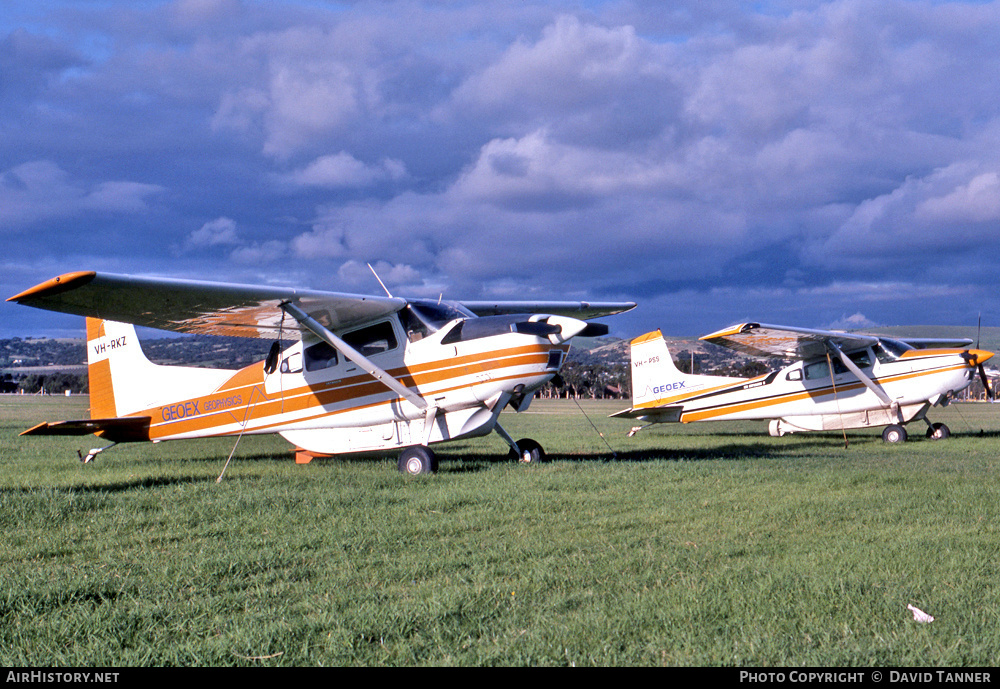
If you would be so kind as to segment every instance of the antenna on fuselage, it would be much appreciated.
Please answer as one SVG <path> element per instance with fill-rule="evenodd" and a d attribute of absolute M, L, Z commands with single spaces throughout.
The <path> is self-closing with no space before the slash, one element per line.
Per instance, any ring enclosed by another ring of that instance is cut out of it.
<path fill-rule="evenodd" d="M 390 298 L 393 296 L 389 291 L 373 267 L 369 262 L 367 265 L 383 289 Z"/>

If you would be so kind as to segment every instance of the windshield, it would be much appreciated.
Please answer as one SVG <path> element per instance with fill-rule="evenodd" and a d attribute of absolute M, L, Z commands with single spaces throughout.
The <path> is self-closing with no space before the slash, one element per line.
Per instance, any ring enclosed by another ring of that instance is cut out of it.
<path fill-rule="evenodd" d="M 440 330 L 445 325 L 457 319 L 474 318 L 473 314 L 456 303 L 427 300 L 415 300 L 408 303 L 407 307 L 400 312 L 400 319 L 407 334 L 408 339 L 413 342 Z"/>
<path fill-rule="evenodd" d="M 876 353 L 880 361 L 888 361 L 897 359 L 902 356 L 905 352 L 914 348 L 903 342 L 889 338 L 880 338 L 879 343 L 876 347 Z"/>
<path fill-rule="evenodd" d="M 474 314 L 467 310 L 459 304 L 447 302 L 423 301 L 418 300 L 409 302 L 409 309 L 425 323 L 436 331 L 448 323 L 456 319 L 474 317 Z"/>

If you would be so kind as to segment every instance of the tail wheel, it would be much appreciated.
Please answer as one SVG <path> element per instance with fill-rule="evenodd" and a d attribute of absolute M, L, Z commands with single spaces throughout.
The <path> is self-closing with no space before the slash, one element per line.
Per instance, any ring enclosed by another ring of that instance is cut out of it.
<path fill-rule="evenodd" d="M 883 440 L 888 443 L 899 443 L 907 441 L 907 433 L 904 427 L 900 425 L 893 424 L 885 428 L 882 434 Z"/>
<path fill-rule="evenodd" d="M 538 463 L 544 461 L 545 455 L 543 448 L 539 443 L 529 438 L 525 438 L 517 441 L 518 448 L 520 449 L 520 457 L 512 449 L 509 454 L 509 458 L 518 460 L 519 462 L 529 464 Z"/>
<path fill-rule="evenodd" d="M 950 435 L 950 429 L 944 423 L 935 423 L 930 426 L 927 431 L 927 437 L 934 440 L 939 440 L 948 438 Z"/>
<path fill-rule="evenodd" d="M 438 463 L 435 454 L 427 447 L 418 445 L 407 448 L 399 455 L 398 464 L 399 471 L 407 475 L 416 476 L 426 474 L 435 473 L 438 468 Z"/>

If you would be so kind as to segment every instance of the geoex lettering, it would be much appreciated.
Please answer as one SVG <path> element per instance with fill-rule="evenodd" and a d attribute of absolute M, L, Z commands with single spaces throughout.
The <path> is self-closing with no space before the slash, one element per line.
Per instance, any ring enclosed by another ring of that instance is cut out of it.
<path fill-rule="evenodd" d="M 654 394 L 658 394 L 686 388 L 686 381 L 680 381 L 654 387 L 652 391 Z"/>
<path fill-rule="evenodd" d="M 172 405 L 162 408 L 161 415 L 164 421 L 176 420 L 199 415 L 198 401 L 189 401 L 189 402 Z"/>

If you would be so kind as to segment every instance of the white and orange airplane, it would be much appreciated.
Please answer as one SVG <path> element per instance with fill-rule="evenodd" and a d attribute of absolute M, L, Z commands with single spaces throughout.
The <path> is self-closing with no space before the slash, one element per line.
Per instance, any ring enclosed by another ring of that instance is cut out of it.
<path fill-rule="evenodd" d="M 917 419 L 927 422 L 927 437 L 938 439 L 949 437 L 947 425 L 928 421 L 925 414 L 934 405 L 946 405 L 956 393 L 968 387 L 978 371 L 988 392 L 990 388 L 982 365 L 994 353 L 971 348 L 972 340 L 892 339 L 878 336 L 750 323 L 745 323 L 707 335 L 700 339 L 754 356 L 795 361 L 782 369 L 753 378 L 738 378 L 684 374 L 676 368 L 659 329 L 631 341 L 632 407 L 614 415 L 658 423 L 724 420 L 769 420 L 769 434 L 775 436 L 804 431 L 824 431 L 885 426 L 882 436 L 887 443 L 907 440 L 906 424 Z"/>
<path fill-rule="evenodd" d="M 19 304 L 86 316 L 91 419 L 38 424 L 22 435 L 84 435 L 93 433 L 111 443 L 279 433 L 296 447 L 296 460 L 360 451 L 400 449 L 399 470 L 412 475 L 436 471 L 437 461 L 429 444 L 497 432 L 521 461 L 538 461 L 544 450 L 531 439 L 513 440 L 496 421 L 503 408 L 526 409 L 536 391 L 557 374 L 568 352 L 571 337 L 605 335 L 608 326 L 586 321 L 635 308 L 632 302 L 456 302 L 359 295 L 286 288 L 130 276 L 96 272 L 75 272 L 56 277 L 8 299 Z M 154 364 L 144 356 L 133 325 L 180 332 L 274 339 L 266 360 L 238 371 Z M 281 352 L 279 342 L 287 334 L 299 340 Z M 90 451 L 86 461 L 107 447 Z"/>

